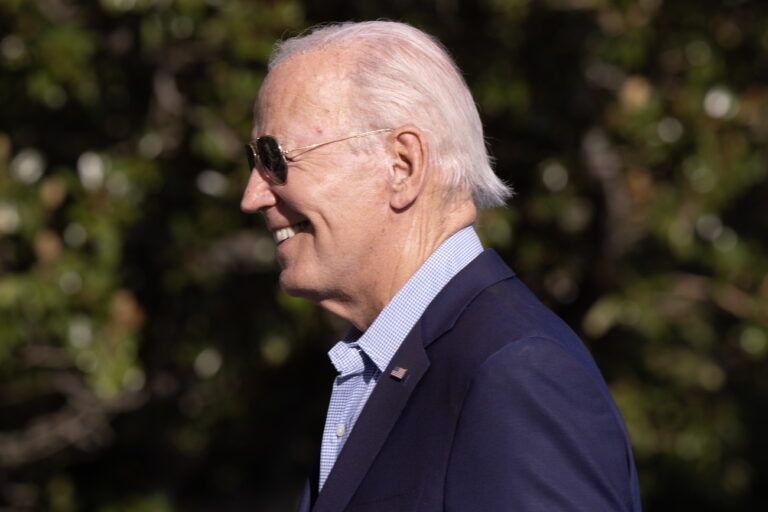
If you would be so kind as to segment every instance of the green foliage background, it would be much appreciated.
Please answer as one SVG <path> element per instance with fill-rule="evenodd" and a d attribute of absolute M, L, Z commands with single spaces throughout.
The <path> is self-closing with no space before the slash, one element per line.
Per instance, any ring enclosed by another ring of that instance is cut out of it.
<path fill-rule="evenodd" d="M 318 22 L 385 17 L 408 21 L 439 37 L 456 57 L 479 104 L 498 171 L 518 191 L 508 208 L 485 212 L 478 227 L 487 245 L 495 247 L 539 295 L 582 334 L 603 370 L 627 422 L 634 443 L 646 510 L 755 511 L 768 507 L 768 207 L 768 4 L 760 1 L 670 0 L 440 0 L 428 1 L 246 0 L 0 0 L 0 510 L 117 511 L 291 510 L 317 447 L 332 376 L 325 352 L 345 327 L 308 303 L 287 297 L 278 290 L 271 240 L 257 217 L 241 214 L 237 204 L 247 176 L 239 142 L 249 137 L 251 109 L 273 42 Z"/>

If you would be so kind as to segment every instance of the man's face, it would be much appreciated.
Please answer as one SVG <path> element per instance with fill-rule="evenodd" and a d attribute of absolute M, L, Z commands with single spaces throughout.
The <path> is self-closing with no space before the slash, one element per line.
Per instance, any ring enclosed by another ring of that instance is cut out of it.
<path fill-rule="evenodd" d="M 280 282 L 286 293 L 307 298 L 321 304 L 325 301 L 347 301 L 375 282 L 377 266 L 388 207 L 383 151 L 354 152 L 348 142 L 339 142 L 304 152 L 291 153 L 285 185 L 273 185 L 266 181 L 258 170 L 253 170 L 241 204 L 244 211 L 262 211 L 268 228 L 275 235 L 277 260 L 281 268 Z M 351 93 L 351 86 L 343 75 L 346 57 L 337 51 L 322 51 L 292 58 L 271 71 L 260 93 L 258 103 L 259 118 L 252 137 L 272 134 L 286 150 L 344 137 L 360 131 L 359 126 L 350 121 L 347 100 Z M 386 137 L 385 133 L 372 137 Z"/>

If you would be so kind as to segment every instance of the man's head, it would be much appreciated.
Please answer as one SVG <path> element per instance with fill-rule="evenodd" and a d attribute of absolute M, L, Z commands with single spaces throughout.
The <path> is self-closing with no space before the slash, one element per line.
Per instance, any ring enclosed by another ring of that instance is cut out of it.
<path fill-rule="evenodd" d="M 411 26 L 389 22 L 369 22 L 327 26 L 278 45 L 270 63 L 270 71 L 259 95 L 255 111 L 254 139 L 268 135 L 278 142 L 281 150 L 271 154 L 280 161 L 282 152 L 288 158 L 284 184 L 277 183 L 257 164 L 242 200 L 243 210 L 262 212 L 278 243 L 277 256 L 282 269 L 281 284 L 288 293 L 308 298 L 364 327 L 412 273 L 446 237 L 474 220 L 476 209 L 502 204 L 510 190 L 491 172 L 479 117 L 471 96 L 455 65 L 437 42 Z M 365 135 L 334 142 L 357 134 Z"/>
<path fill-rule="evenodd" d="M 432 164 L 443 176 L 442 181 L 447 193 L 456 197 L 469 193 L 479 209 L 502 206 L 511 193 L 492 171 L 483 135 L 482 124 L 474 101 L 460 71 L 441 44 L 431 36 L 407 24 L 383 21 L 337 24 L 319 27 L 303 35 L 278 43 L 270 61 L 270 70 L 298 55 L 309 54 L 325 48 L 348 48 L 355 54 L 348 77 L 354 88 L 348 100 L 357 128 L 363 131 L 382 125 L 395 126 L 414 124 L 423 131 L 432 150 Z"/>

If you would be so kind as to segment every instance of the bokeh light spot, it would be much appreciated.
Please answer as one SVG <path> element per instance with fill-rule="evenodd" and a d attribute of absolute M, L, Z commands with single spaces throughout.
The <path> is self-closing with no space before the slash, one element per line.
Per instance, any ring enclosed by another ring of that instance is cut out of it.
<path fill-rule="evenodd" d="M 105 168 L 103 160 L 100 156 L 92 152 L 84 152 L 79 158 L 77 164 L 79 177 L 84 187 L 89 190 L 94 190 L 100 188 L 104 180 Z"/>
<path fill-rule="evenodd" d="M 19 181 L 28 184 L 33 184 L 39 180 L 43 173 L 45 163 L 43 158 L 38 150 L 27 148 L 20 151 L 12 161 L 11 168 L 13 176 Z"/>
<path fill-rule="evenodd" d="M 205 194 L 216 197 L 220 197 L 224 195 L 228 188 L 228 179 L 221 173 L 214 170 L 205 170 L 198 175 L 196 182 L 198 189 Z"/>
<path fill-rule="evenodd" d="M 212 377 L 218 373 L 222 366 L 223 361 L 221 355 L 218 350 L 212 347 L 208 347 L 200 352 L 195 359 L 194 364 L 194 369 L 197 375 L 202 378 L 208 378 Z"/>
<path fill-rule="evenodd" d="M 726 89 L 722 87 L 713 87 L 705 96 L 703 105 L 706 113 L 711 117 L 721 119 L 726 117 L 733 113 L 735 106 L 735 101 L 732 94 Z"/>
<path fill-rule="evenodd" d="M 764 330 L 750 325 L 743 330 L 739 340 L 740 348 L 746 353 L 754 357 L 761 357 L 765 356 L 768 346 L 768 337 Z"/>
<path fill-rule="evenodd" d="M 153 159 L 159 156 L 163 149 L 163 140 L 161 136 L 155 133 L 148 133 L 139 140 L 138 147 L 139 153 L 146 158 Z"/>
<path fill-rule="evenodd" d="M 284 363 L 287 359 L 290 353 L 290 345 L 286 339 L 280 336 L 271 336 L 264 340 L 261 345 L 261 354 L 263 358 L 269 365 L 278 366 Z"/>
<path fill-rule="evenodd" d="M 15 204 L 7 202 L 0 202 L 0 233 L 9 234 L 15 233 L 19 227 L 20 223 L 20 216 L 18 212 L 18 209 Z"/>
<path fill-rule="evenodd" d="M 657 132 L 659 137 L 663 142 L 670 143 L 674 143 L 680 139 L 684 131 L 683 125 L 675 117 L 666 117 L 659 122 L 657 126 Z"/>
<path fill-rule="evenodd" d="M 712 53 L 710 46 L 705 42 L 701 40 L 696 40 L 691 42 L 686 46 L 685 51 L 686 57 L 691 64 L 697 66 L 705 65 L 710 61 Z"/>
<path fill-rule="evenodd" d="M 542 174 L 542 181 L 549 191 L 556 192 L 562 191 L 568 184 L 568 173 L 564 166 L 557 162 L 549 162 L 544 168 Z"/>
<path fill-rule="evenodd" d="M 68 295 L 73 295 L 79 292 L 82 288 L 82 279 L 79 273 L 72 271 L 65 271 L 60 277 L 58 283 L 61 290 Z"/>
<path fill-rule="evenodd" d="M 723 232 L 723 226 L 721 220 L 717 215 L 711 214 L 704 214 L 697 219 L 696 224 L 696 229 L 699 235 L 706 240 L 713 241 Z"/>
<path fill-rule="evenodd" d="M 722 252 L 726 252 L 732 250 L 737 246 L 739 238 L 737 233 L 731 227 L 724 227 L 717 237 L 713 241 L 715 248 Z"/>
<path fill-rule="evenodd" d="M 87 240 L 88 235 L 86 230 L 80 223 L 70 223 L 65 229 L 63 235 L 64 240 L 67 245 L 73 248 L 81 247 Z"/>
<path fill-rule="evenodd" d="M 134 367 L 130 368 L 124 373 L 122 381 L 123 388 L 132 392 L 138 392 L 144 387 L 146 379 L 145 374 L 140 368 Z"/>
<path fill-rule="evenodd" d="M 82 349 L 90 345 L 93 337 L 92 326 L 90 319 L 85 316 L 76 316 L 70 320 L 67 331 L 69 343 L 75 348 Z"/>
<path fill-rule="evenodd" d="M 0 50 L 2 53 L 3 57 L 9 61 L 16 61 L 22 58 L 26 53 L 26 46 L 23 39 L 17 35 L 11 34 L 4 37 L 0 43 Z"/>

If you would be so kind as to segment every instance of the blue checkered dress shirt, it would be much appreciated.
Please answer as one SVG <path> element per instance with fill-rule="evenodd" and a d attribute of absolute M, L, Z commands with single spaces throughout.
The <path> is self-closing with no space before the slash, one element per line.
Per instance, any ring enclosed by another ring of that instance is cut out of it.
<path fill-rule="evenodd" d="M 454 276 L 481 253 L 483 248 L 479 239 L 471 226 L 462 229 L 444 241 L 414 274 L 385 307 L 364 333 L 354 328 L 327 353 L 339 374 L 334 381 L 322 440 L 319 488 L 322 488 L 341 450 L 376 383 L 405 338 L 434 298 Z"/>

